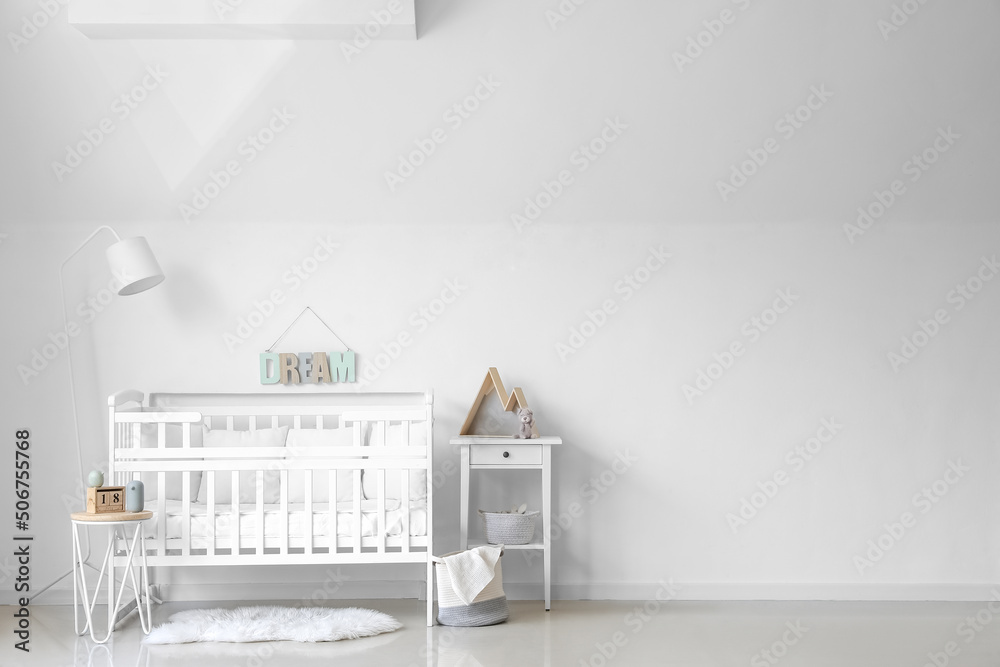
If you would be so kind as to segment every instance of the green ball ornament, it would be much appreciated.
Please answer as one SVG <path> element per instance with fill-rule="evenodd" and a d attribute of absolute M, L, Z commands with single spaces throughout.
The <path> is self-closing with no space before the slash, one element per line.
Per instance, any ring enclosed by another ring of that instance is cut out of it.
<path fill-rule="evenodd" d="M 103 486 L 104 482 L 104 473 L 98 470 L 94 470 L 89 473 L 88 478 L 88 483 L 90 487 L 99 487 Z"/>

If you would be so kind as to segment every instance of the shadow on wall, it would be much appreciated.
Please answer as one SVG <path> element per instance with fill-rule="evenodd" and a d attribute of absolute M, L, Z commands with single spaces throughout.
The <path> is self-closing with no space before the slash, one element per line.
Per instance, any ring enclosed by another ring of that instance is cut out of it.
<path fill-rule="evenodd" d="M 415 0 L 415 8 L 417 27 L 417 40 L 423 39 L 432 30 L 444 20 L 445 16 L 450 13 L 449 9 L 459 4 L 458 0 Z"/>

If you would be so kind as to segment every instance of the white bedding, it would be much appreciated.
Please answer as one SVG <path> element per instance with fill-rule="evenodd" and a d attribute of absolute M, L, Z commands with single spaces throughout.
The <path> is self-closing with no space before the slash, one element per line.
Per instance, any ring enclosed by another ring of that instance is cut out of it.
<path fill-rule="evenodd" d="M 207 505 L 193 502 L 190 506 L 192 545 L 203 544 L 209 533 L 210 520 L 207 514 Z M 181 500 L 166 500 L 166 539 L 182 538 L 185 518 Z M 409 502 L 409 535 L 414 536 L 425 536 L 427 527 L 426 500 L 414 500 Z M 304 503 L 288 503 L 288 536 L 295 538 L 305 537 L 306 515 Z M 332 522 L 329 503 L 313 503 L 313 537 L 329 536 Z M 240 536 L 245 539 L 257 537 L 257 523 L 256 504 L 239 504 Z M 233 514 L 231 504 L 216 504 L 215 509 L 215 530 L 217 538 L 231 538 Z M 378 500 L 363 500 L 361 517 L 362 537 L 376 537 Z M 399 500 L 386 499 L 386 536 L 397 536 L 401 534 L 403 513 Z M 281 513 L 279 504 L 264 504 L 264 529 L 266 538 L 279 538 L 281 534 Z M 337 507 L 337 536 L 342 537 L 353 537 L 353 502 L 338 502 Z M 148 539 L 156 539 L 159 531 L 158 501 L 152 500 L 146 503 L 145 509 L 154 512 L 154 516 L 144 531 Z"/>

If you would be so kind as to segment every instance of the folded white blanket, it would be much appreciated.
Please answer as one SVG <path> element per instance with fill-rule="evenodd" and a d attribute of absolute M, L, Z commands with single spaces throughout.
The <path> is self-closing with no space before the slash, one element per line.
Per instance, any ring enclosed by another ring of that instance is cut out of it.
<path fill-rule="evenodd" d="M 494 576 L 494 570 L 502 552 L 502 545 L 485 545 L 443 558 L 454 591 L 464 604 L 470 605 L 478 594 L 490 583 Z"/>

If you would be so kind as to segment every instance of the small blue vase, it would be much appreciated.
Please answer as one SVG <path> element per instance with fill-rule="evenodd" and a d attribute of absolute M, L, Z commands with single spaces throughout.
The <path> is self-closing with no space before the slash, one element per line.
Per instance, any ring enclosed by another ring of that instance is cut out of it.
<path fill-rule="evenodd" d="M 141 512 L 144 508 L 144 486 L 142 482 L 137 480 L 129 481 L 126 486 L 125 509 L 129 512 Z"/>

